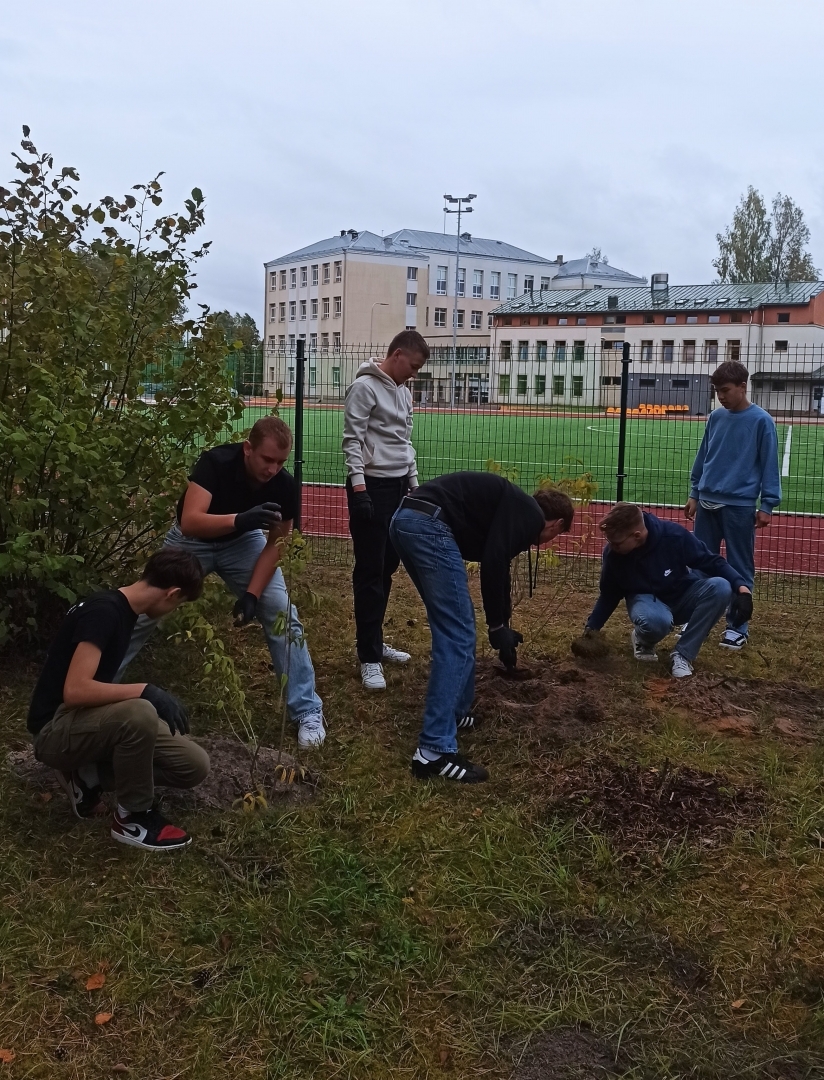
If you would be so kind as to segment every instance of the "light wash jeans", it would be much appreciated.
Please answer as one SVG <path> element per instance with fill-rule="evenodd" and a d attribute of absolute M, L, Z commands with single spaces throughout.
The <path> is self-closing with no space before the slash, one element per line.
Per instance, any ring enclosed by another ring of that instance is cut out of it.
<path fill-rule="evenodd" d="M 475 690 L 476 621 L 463 559 L 449 527 L 440 520 L 410 509 L 401 508 L 395 513 L 390 526 L 390 538 L 424 603 L 432 635 L 432 659 L 419 746 L 434 753 L 455 753 L 457 749 L 457 718 L 470 713 Z"/>
<path fill-rule="evenodd" d="M 713 627 L 723 614 L 730 602 L 733 588 L 725 578 L 715 577 L 702 579 L 691 584 L 671 608 L 652 594 L 635 594 L 626 598 L 627 609 L 640 643 L 651 648 L 670 633 L 674 624 L 689 623 L 675 649 L 689 661 L 693 661 Z"/>
<path fill-rule="evenodd" d="M 721 541 L 724 540 L 727 560 L 739 573 L 752 592 L 754 583 L 755 565 L 754 560 L 756 511 L 754 507 L 723 506 L 717 510 L 707 510 L 698 503 L 693 530 L 696 537 L 700 540 L 715 554 L 720 554 Z M 743 635 L 748 636 L 748 623 L 735 625 L 727 614 L 727 627 Z"/>
<path fill-rule="evenodd" d="M 298 644 L 293 639 L 304 635 L 295 606 L 291 607 L 292 641 L 289 653 L 289 671 L 286 672 L 287 640 L 285 635 L 276 636 L 270 631 L 279 613 L 286 610 L 288 596 L 282 572 L 278 568 L 258 600 L 256 617 L 262 626 L 276 675 L 287 674 L 286 693 L 288 715 L 297 724 L 308 715 L 321 711 L 322 702 L 315 690 L 315 676 L 309 652 L 305 640 Z M 238 598 L 246 591 L 256 562 L 266 543 L 266 538 L 260 529 L 241 534 L 235 539 L 220 543 L 214 541 L 185 537 L 175 524 L 166 535 L 165 545 L 181 547 L 197 557 L 206 574 L 216 572 Z M 119 683 L 125 670 L 154 631 L 159 621 L 139 615 L 124 661 L 114 679 Z"/>

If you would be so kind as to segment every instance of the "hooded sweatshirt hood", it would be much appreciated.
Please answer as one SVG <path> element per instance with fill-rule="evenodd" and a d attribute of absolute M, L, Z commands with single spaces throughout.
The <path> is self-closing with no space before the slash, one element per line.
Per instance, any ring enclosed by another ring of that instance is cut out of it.
<path fill-rule="evenodd" d="M 417 486 L 417 471 L 415 453 L 411 440 L 413 417 L 412 396 L 406 384 L 398 385 L 380 366 L 380 361 L 373 357 L 361 365 L 346 395 L 344 414 L 344 432 L 342 444 L 349 477 L 353 486 L 363 485 L 365 475 L 392 478 L 408 476 L 410 489 Z"/>

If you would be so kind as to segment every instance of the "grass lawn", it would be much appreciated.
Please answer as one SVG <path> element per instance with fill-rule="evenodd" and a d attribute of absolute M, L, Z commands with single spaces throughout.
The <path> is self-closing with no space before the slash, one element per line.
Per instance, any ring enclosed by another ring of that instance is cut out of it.
<path fill-rule="evenodd" d="M 462 744 L 493 773 L 488 784 L 465 788 L 413 783 L 408 771 L 427 677 L 428 638 L 422 608 L 402 575 L 390 606 L 387 639 L 415 653 L 409 667 L 389 669 L 388 692 L 368 698 L 359 690 L 347 571 L 315 567 L 309 574 L 324 603 L 305 620 L 330 727 L 326 745 L 307 760 L 321 778 L 315 797 L 299 804 L 277 803 L 256 819 L 231 811 L 183 815 L 195 843 L 178 857 L 147 856 L 111 842 L 104 822 L 74 822 L 64 799 L 28 789 L 5 765 L 5 752 L 26 746 L 23 719 L 37 664 L 6 660 L 0 679 L 0 882 L 0 1048 L 15 1053 L 0 1077 L 87 1078 L 125 1074 L 141 1078 L 502 1078 L 741 1078 L 785 1080 L 824 1076 L 824 856 L 809 837 L 824 826 L 821 732 L 824 721 L 821 621 L 810 608 L 763 608 L 746 651 L 736 657 L 708 644 L 690 687 L 674 687 L 662 669 L 632 662 L 622 615 L 607 625 L 613 654 L 594 666 L 570 658 L 569 644 L 593 598 L 588 594 L 541 590 L 517 609 L 514 622 L 527 636 L 522 659 L 538 677 L 512 684 L 495 675 L 487 649 L 480 645 L 479 704 L 485 726 Z M 199 659 L 192 646 L 166 646 L 159 637 L 134 666 L 192 704 L 194 734 L 215 733 L 216 719 L 199 681 Z M 214 617 L 245 678 L 258 720 L 269 713 L 277 693 L 258 629 L 231 630 L 228 597 Z M 106 975 L 102 988 L 84 988 L 96 971 Z"/>
<path fill-rule="evenodd" d="M 420 411 L 416 412 L 414 437 L 422 479 L 461 469 L 483 469 L 490 458 L 518 471 L 519 482 L 528 489 L 540 475 L 558 475 L 564 467 L 572 474 L 590 470 L 599 484 L 598 499 L 613 500 L 617 467 L 618 419 L 604 415 L 575 417 L 479 412 Z M 625 499 L 650 504 L 683 504 L 688 494 L 690 468 L 703 434 L 703 422 L 672 419 L 628 419 Z M 782 511 L 824 513 L 824 426 L 794 425 L 790 442 L 789 475 L 783 478 Z M 342 483 L 345 477 L 341 447 L 343 416 L 341 408 L 307 407 L 305 414 L 305 481 L 321 483 Z M 787 424 L 778 423 L 779 457 L 783 460 L 787 436 Z M 247 409 L 242 423 L 249 427 L 265 410 L 261 407 Z M 283 408 L 280 415 L 292 425 L 293 409 Z"/>

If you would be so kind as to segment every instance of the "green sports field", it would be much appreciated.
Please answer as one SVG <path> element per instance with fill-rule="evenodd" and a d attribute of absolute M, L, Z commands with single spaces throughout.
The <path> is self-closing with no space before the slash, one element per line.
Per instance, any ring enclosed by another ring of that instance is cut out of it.
<path fill-rule="evenodd" d="M 611 501 L 615 496 L 618 436 L 618 419 L 604 416 L 565 416 L 423 410 L 416 412 L 414 436 L 421 480 L 459 469 L 483 469 L 491 458 L 507 469 L 517 469 L 518 482 L 527 489 L 542 475 L 558 476 L 564 468 L 573 475 L 588 470 L 599 484 L 597 498 Z M 628 419 L 625 499 L 652 504 L 680 504 L 687 498 L 690 467 L 703 433 L 703 422 L 674 419 Z M 779 465 L 789 465 L 788 475 L 782 476 L 782 510 L 803 513 L 824 513 L 824 425 L 778 423 Z M 343 409 L 309 406 L 305 412 L 305 482 L 340 484 L 345 477 L 341 447 Z M 250 407 L 246 409 L 243 422 L 247 427 L 268 410 L 262 407 Z M 293 424 L 293 409 L 283 407 L 279 413 L 287 423 Z M 792 426 L 788 459 L 786 454 L 788 427 Z"/>

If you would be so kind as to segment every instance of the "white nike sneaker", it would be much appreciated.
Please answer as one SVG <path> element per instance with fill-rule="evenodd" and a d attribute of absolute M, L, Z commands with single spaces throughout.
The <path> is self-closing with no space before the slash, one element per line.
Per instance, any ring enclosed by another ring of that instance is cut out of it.
<path fill-rule="evenodd" d="M 303 717 L 300 721 L 298 731 L 298 748 L 307 749 L 318 747 L 324 743 L 326 734 L 323 713 L 319 711 Z"/>
<path fill-rule="evenodd" d="M 386 690 L 386 683 L 383 672 L 383 666 L 379 663 L 363 663 L 361 666 L 361 672 L 362 684 L 365 689 L 378 691 L 377 690 Z"/>
<path fill-rule="evenodd" d="M 383 660 L 389 662 L 404 664 L 408 662 L 411 658 L 411 653 L 396 649 L 385 643 L 383 645 Z"/>
<path fill-rule="evenodd" d="M 674 678 L 684 678 L 693 675 L 694 671 L 693 665 L 683 656 L 678 652 L 671 653 L 671 673 Z"/>

